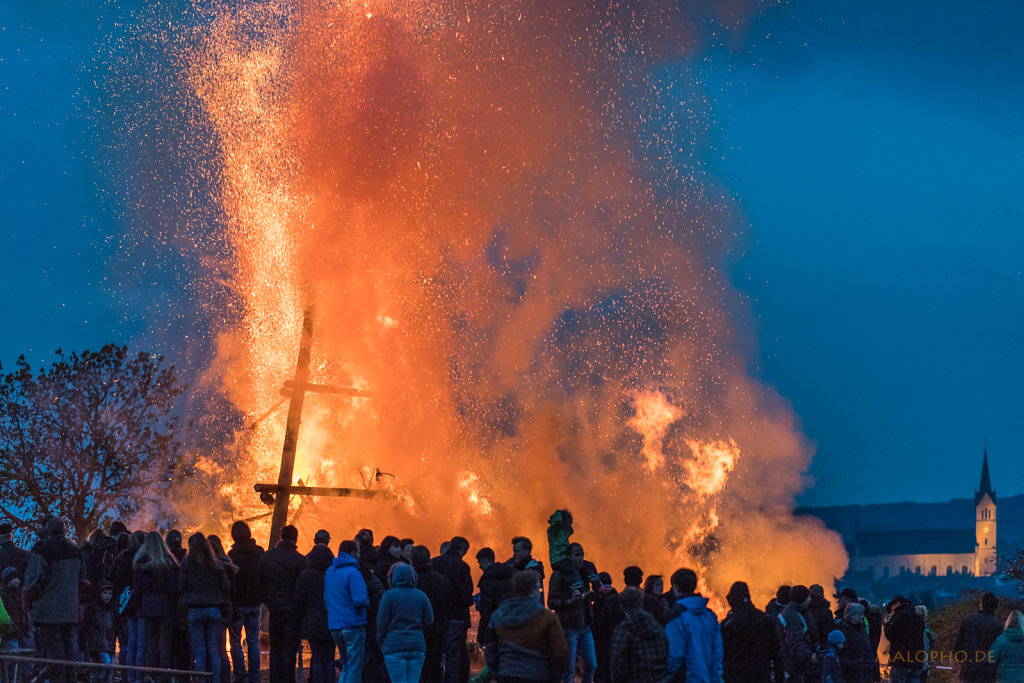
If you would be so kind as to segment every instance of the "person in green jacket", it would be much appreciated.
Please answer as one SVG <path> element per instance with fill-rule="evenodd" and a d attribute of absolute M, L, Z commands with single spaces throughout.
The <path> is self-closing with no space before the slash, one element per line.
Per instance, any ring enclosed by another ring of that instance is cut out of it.
<path fill-rule="evenodd" d="M 3 642 L 2 636 L 7 634 L 11 626 L 11 619 L 2 600 L 0 600 L 0 644 L 4 643 Z"/>
<path fill-rule="evenodd" d="M 988 661 L 996 665 L 996 683 L 1017 683 L 1024 682 L 1024 614 L 1020 611 L 1014 609 L 1006 620 L 1003 633 L 996 639 L 988 653 Z"/>

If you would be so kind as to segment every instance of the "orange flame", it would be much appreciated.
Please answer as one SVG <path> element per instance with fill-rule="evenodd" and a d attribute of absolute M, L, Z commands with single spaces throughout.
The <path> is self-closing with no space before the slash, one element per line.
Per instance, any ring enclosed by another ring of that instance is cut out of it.
<path fill-rule="evenodd" d="M 372 400 L 309 395 L 303 415 L 295 477 L 313 485 L 381 487 L 387 494 L 372 501 L 316 499 L 301 504 L 299 526 L 334 524 L 339 538 L 365 525 L 433 544 L 457 532 L 502 551 L 515 534 L 544 539 L 544 520 L 556 507 L 574 510 L 578 538 L 603 569 L 641 562 L 648 572 L 670 573 L 681 562 L 708 570 L 710 589 L 723 593 L 731 579 L 746 578 L 758 596 L 775 591 L 764 572 L 732 575 L 772 552 L 781 573 L 802 571 L 801 580 L 826 582 L 846 565 L 838 539 L 789 516 L 810 451 L 777 398 L 748 378 L 726 314 L 730 300 L 728 281 L 712 264 L 732 225 L 700 166 L 657 170 L 682 147 L 695 160 L 707 123 L 702 94 L 694 82 L 659 83 L 652 64 L 692 43 L 690 26 L 672 3 L 650 2 L 637 12 L 547 0 L 522 2 L 274 0 L 254 4 L 214 3 L 191 78 L 221 147 L 217 172 L 235 260 L 234 287 L 243 310 L 242 323 L 221 331 L 216 362 L 226 392 L 253 420 L 279 401 L 278 388 L 293 372 L 303 307 L 316 304 L 312 381 L 370 389 Z M 251 480 L 276 481 L 284 422 L 281 410 L 246 435 L 244 479 L 230 484 L 240 517 L 256 512 Z M 817 559 L 777 554 L 794 534 L 815 539 Z M 376 481 L 376 468 L 396 475 Z"/>

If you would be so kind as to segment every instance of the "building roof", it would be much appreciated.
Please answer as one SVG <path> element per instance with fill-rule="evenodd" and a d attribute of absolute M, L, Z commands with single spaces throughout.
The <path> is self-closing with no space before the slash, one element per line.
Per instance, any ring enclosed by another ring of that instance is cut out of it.
<path fill-rule="evenodd" d="M 988 494 L 995 505 L 996 499 L 995 493 L 992 489 L 987 459 L 987 443 L 984 450 L 980 483 L 978 489 L 975 494 L 975 506 L 979 505 L 985 494 Z"/>
<path fill-rule="evenodd" d="M 933 554 L 947 554 L 974 553 L 976 546 L 975 530 L 920 530 L 918 531 L 872 531 L 857 533 L 855 542 L 861 557 L 885 555 Z"/>

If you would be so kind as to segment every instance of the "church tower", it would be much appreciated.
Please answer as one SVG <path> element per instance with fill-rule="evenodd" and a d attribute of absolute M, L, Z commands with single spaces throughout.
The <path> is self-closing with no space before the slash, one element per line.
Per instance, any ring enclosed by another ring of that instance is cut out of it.
<path fill-rule="evenodd" d="M 996 493 L 992 490 L 987 459 L 987 443 L 984 450 L 980 484 L 975 494 L 976 516 L 976 540 L 975 563 L 975 576 L 993 576 L 996 572 L 997 562 L 996 539 Z"/>

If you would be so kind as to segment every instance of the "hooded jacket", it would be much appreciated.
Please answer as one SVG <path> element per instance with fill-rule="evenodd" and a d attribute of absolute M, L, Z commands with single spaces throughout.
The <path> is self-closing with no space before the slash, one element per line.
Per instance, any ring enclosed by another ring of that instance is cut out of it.
<path fill-rule="evenodd" d="M 715 614 L 707 608 L 708 599 L 699 595 L 690 595 L 677 600 L 665 629 L 669 644 L 668 666 L 670 674 L 675 674 L 685 665 L 687 683 L 721 683 L 723 648 L 720 628 Z"/>
<path fill-rule="evenodd" d="M 338 556 L 326 571 L 324 578 L 324 601 L 328 616 L 328 626 L 330 630 L 346 629 L 366 626 L 366 609 L 370 603 L 365 580 L 359 570 L 357 561 L 347 553 L 339 552 Z"/>
<path fill-rule="evenodd" d="M 24 586 L 25 595 L 31 599 L 30 619 L 37 624 L 75 624 L 78 620 L 79 583 L 84 574 L 79 550 L 72 542 L 62 535 L 47 537 L 38 542 L 31 552 L 25 575 Z"/>
<path fill-rule="evenodd" d="M 564 670 L 567 658 L 567 648 L 561 625 L 557 616 L 532 597 L 513 596 L 505 600 L 492 615 L 489 626 L 490 641 L 484 652 L 488 667 L 499 679 L 506 677 L 548 682 Z"/>
<path fill-rule="evenodd" d="M 996 667 L 996 683 L 1010 683 L 1024 681 L 1024 634 L 1019 628 L 1008 628 L 994 642 L 988 656 L 989 661 L 994 663 Z"/>
<path fill-rule="evenodd" d="M 668 641 L 664 629 L 651 614 L 642 609 L 626 611 L 622 620 L 613 632 L 610 648 L 610 666 L 612 683 L 663 683 L 668 674 Z"/>
<path fill-rule="evenodd" d="M 854 624 L 845 620 L 840 623 L 840 629 L 844 635 L 845 643 L 841 656 L 844 679 L 848 683 L 859 683 L 863 681 L 872 681 L 876 667 L 876 657 L 870 643 L 866 625 L 863 621 L 859 624 Z"/>
<path fill-rule="evenodd" d="M 433 621 L 434 617 L 429 599 L 425 593 L 417 588 L 417 575 L 410 565 L 403 563 L 396 563 L 393 567 L 391 577 L 392 588 L 384 592 L 377 614 L 377 635 L 382 653 L 386 655 L 403 652 L 426 652 L 426 645 L 424 631 Z"/>

